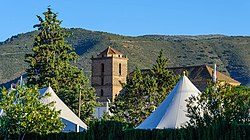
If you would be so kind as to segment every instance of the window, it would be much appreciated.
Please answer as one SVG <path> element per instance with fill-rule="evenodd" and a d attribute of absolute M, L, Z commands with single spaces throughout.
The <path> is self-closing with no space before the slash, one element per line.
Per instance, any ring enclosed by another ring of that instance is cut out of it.
<path fill-rule="evenodd" d="M 104 94 L 104 92 L 102 88 L 101 91 L 101 98 Z"/>
<path fill-rule="evenodd" d="M 119 75 L 121 75 L 121 63 L 119 63 Z"/>
<path fill-rule="evenodd" d="M 104 78 L 102 76 L 101 81 L 101 85 L 104 85 Z"/>
<path fill-rule="evenodd" d="M 102 72 L 101 70 L 102 74 L 104 71 L 104 64 L 102 62 L 101 67 Z"/>

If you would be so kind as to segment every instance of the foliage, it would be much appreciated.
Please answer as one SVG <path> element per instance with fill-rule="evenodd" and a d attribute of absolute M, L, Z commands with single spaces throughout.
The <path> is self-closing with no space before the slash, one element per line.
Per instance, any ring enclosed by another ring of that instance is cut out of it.
<path fill-rule="evenodd" d="M 56 111 L 54 107 L 53 108 L 53 103 L 45 104 L 47 105 L 41 104 L 39 100 L 47 96 L 41 97 L 37 87 L 19 87 L 15 90 L 8 91 L 5 87 L 0 95 L 0 108 L 2 108 L 4 112 L 0 119 L 0 130 L 1 135 L 8 138 L 12 135 L 17 134 L 19 135 L 19 140 L 23 137 L 28 133 L 37 133 L 45 135 L 51 133 L 57 133 L 63 129 L 64 125 L 59 117 L 60 111 Z"/>
<path fill-rule="evenodd" d="M 32 48 L 33 54 L 26 54 L 26 60 L 30 65 L 27 70 L 28 76 L 28 84 L 32 84 L 34 85 L 39 84 L 40 87 L 45 87 L 51 84 L 54 89 L 58 92 L 60 85 L 60 80 L 62 72 L 69 69 L 70 65 L 69 66 L 70 61 L 76 61 L 77 57 L 76 53 L 72 52 L 73 48 L 69 45 L 65 43 L 64 37 L 68 36 L 69 34 L 61 32 L 64 30 L 60 26 L 61 22 L 57 18 L 57 14 L 53 13 L 49 7 L 48 11 L 43 13 L 45 17 L 45 20 L 41 18 L 43 17 L 37 16 L 40 22 L 40 23 L 33 26 L 41 32 L 36 36 L 35 41 Z"/>
<path fill-rule="evenodd" d="M 168 70 L 167 67 L 168 60 L 163 56 L 163 52 L 161 51 L 152 70 L 150 70 L 148 74 L 142 74 L 140 70 L 136 69 L 131 79 L 127 78 L 127 83 L 123 85 L 123 89 L 122 93 L 118 95 L 118 96 L 115 100 L 114 105 L 110 109 L 112 113 L 114 113 L 113 119 L 128 122 L 134 125 L 138 125 L 150 115 L 160 104 L 165 98 L 172 89 L 176 83 L 178 79 L 178 77 Z"/>
<path fill-rule="evenodd" d="M 207 127 L 197 128 L 194 127 L 177 129 L 157 129 L 149 130 L 131 129 L 128 124 L 119 122 L 106 121 L 106 122 L 101 121 L 92 123 L 88 130 L 83 132 L 60 133 L 56 133 L 42 136 L 35 133 L 31 134 L 27 134 L 26 140 L 100 140 L 98 139 L 105 140 L 117 140 L 115 139 L 124 140 L 236 140 L 234 139 L 241 140 L 248 140 L 250 136 L 250 125 L 246 125 L 232 124 L 228 125 L 220 124 Z"/>
<path fill-rule="evenodd" d="M 244 125 L 233 124 L 229 125 L 221 125 L 197 128 L 191 127 L 187 128 L 175 129 L 161 129 L 145 130 L 135 129 L 129 130 L 125 130 L 124 135 L 124 140 L 146 140 L 144 139 L 151 140 L 231 140 L 235 139 L 240 140 L 245 140 L 249 139 L 250 126 L 248 125 Z"/>
<path fill-rule="evenodd" d="M 166 96 L 166 92 L 168 94 L 174 87 L 177 82 L 179 79 L 179 77 L 174 75 L 174 73 L 167 68 L 169 63 L 169 59 L 168 58 L 164 58 L 163 50 L 161 50 L 159 55 L 156 60 L 156 64 L 154 64 L 152 69 L 151 70 L 152 76 L 156 81 L 158 89 L 157 91 L 159 95 L 160 94 L 161 94 L 158 98 L 160 102 L 164 100 Z"/>
<path fill-rule="evenodd" d="M 91 122 L 88 128 L 87 133 L 87 139 L 102 140 L 111 140 L 115 139 L 122 140 L 123 138 L 123 131 L 129 128 L 131 128 L 131 124 L 127 123 L 124 123 L 116 121 L 94 121 L 92 122 Z"/>
<path fill-rule="evenodd" d="M 189 125 L 194 126 L 209 126 L 221 121 L 226 122 L 230 124 L 232 123 L 245 124 L 249 124 L 250 122 L 249 109 L 250 111 L 250 89 L 242 86 L 239 86 L 233 87 L 228 84 L 217 82 L 219 83 L 210 83 L 208 88 L 202 93 L 199 96 L 195 97 L 194 96 L 188 99 L 188 106 L 187 104 L 188 112 L 188 116 L 190 119 Z"/>
<path fill-rule="evenodd" d="M 43 13 L 45 17 L 44 18 L 37 16 L 40 22 L 39 24 L 35 25 L 39 32 L 35 39 L 32 50 L 34 53 L 26 55 L 26 60 L 29 64 L 29 68 L 27 69 L 28 79 L 28 85 L 39 85 L 39 88 L 45 87 L 50 85 L 69 108 L 73 110 L 78 115 L 79 97 L 81 91 L 81 119 L 87 122 L 91 118 L 94 112 L 93 108 L 97 105 L 95 101 L 97 97 L 96 96 L 92 87 L 90 87 L 87 79 L 82 70 L 78 69 L 78 67 L 71 64 L 72 62 L 76 62 L 78 55 L 73 51 L 74 49 L 68 44 L 66 44 L 65 37 L 69 37 L 69 33 L 65 32 L 63 28 L 60 27 L 61 21 L 57 19 L 57 14 L 53 13 L 49 7 L 48 11 Z"/>
<path fill-rule="evenodd" d="M 135 125 L 139 124 L 141 122 L 145 119 L 145 117 L 149 116 L 152 111 L 153 111 L 155 107 L 154 105 L 153 99 L 156 98 L 156 92 L 157 86 L 155 80 L 147 76 L 144 78 L 141 73 L 140 70 L 137 69 L 134 74 L 132 79 L 127 79 L 127 82 L 123 89 L 124 93 L 119 94 L 117 98 L 115 100 L 114 105 L 112 105 L 110 109 L 111 111 L 114 115 L 112 119 L 119 120 L 132 123 Z"/>

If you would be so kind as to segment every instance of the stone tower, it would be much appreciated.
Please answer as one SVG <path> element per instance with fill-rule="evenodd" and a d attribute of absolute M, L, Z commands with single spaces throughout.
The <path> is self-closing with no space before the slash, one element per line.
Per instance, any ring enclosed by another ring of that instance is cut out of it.
<path fill-rule="evenodd" d="M 119 93 L 123 86 L 119 83 L 124 83 L 126 82 L 127 72 L 127 64 L 128 60 L 127 56 L 110 47 L 109 47 L 95 57 L 92 57 L 92 74 L 91 83 L 94 88 L 95 88 L 96 92 L 96 93 L 99 98 L 97 101 L 102 102 L 106 102 L 108 98 L 109 99 L 113 102 L 115 98 Z"/>

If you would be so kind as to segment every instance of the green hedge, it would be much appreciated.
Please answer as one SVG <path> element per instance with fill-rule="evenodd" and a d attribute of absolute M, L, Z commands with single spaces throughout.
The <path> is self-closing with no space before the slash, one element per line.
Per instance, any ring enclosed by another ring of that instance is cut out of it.
<path fill-rule="evenodd" d="M 97 122 L 92 122 L 89 126 L 87 133 L 87 135 L 86 139 L 89 140 L 114 140 L 114 138 L 117 139 L 122 140 L 124 136 L 123 137 L 124 132 L 122 132 L 126 129 L 130 128 L 132 126 L 129 124 L 123 123 L 115 121 L 95 121 Z"/>
<path fill-rule="evenodd" d="M 88 130 L 84 132 L 76 133 L 73 132 L 69 133 L 65 133 L 51 134 L 43 136 L 36 134 L 27 134 L 25 138 L 27 140 L 250 140 L 250 125 L 243 125 L 233 124 L 229 125 L 221 124 L 214 125 L 210 127 L 205 127 L 195 128 L 193 127 L 177 129 L 163 129 L 145 130 L 131 129 L 131 125 L 124 123 L 112 121 L 99 121 L 97 122 L 92 122 L 89 126 Z M 15 137 L 12 138 L 15 139 Z"/>
<path fill-rule="evenodd" d="M 133 129 L 124 131 L 124 135 L 123 140 L 250 140 L 250 125 L 239 125 L 233 124 L 231 125 L 226 125 L 216 126 L 214 125 L 210 127 L 196 128 L 192 127 L 188 128 L 176 129 L 164 129 L 144 130 L 139 130 Z"/>

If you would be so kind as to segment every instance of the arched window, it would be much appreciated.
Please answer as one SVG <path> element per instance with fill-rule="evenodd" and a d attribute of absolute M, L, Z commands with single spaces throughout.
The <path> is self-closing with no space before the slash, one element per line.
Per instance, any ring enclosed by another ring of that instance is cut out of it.
<path fill-rule="evenodd" d="M 104 79 L 105 78 L 101 77 L 101 85 L 104 85 Z"/>
<path fill-rule="evenodd" d="M 104 92 L 102 88 L 101 91 L 101 98 L 104 94 Z"/>
<path fill-rule="evenodd" d="M 101 67 L 102 72 L 101 70 L 102 74 L 104 71 L 104 64 L 102 62 Z"/>
<path fill-rule="evenodd" d="M 119 74 L 120 76 L 122 72 L 121 69 L 121 63 L 119 63 Z"/>

